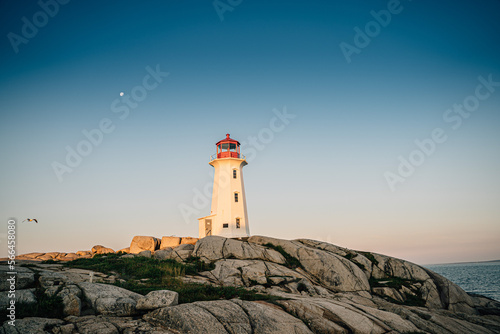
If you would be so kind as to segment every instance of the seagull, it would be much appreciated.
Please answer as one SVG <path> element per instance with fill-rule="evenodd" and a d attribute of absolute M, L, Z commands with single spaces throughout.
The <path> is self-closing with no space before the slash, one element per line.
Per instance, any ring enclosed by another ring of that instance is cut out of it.
<path fill-rule="evenodd" d="M 35 221 L 35 223 L 38 223 L 37 219 L 32 219 L 28 218 L 26 219 L 22 222 L 26 221 L 31 222 L 31 221 Z"/>

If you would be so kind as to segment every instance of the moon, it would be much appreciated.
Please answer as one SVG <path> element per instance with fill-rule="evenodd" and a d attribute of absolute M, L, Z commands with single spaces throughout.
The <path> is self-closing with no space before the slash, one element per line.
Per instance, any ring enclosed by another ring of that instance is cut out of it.
<path fill-rule="evenodd" d="M 120 92 L 119 94 L 120 96 L 124 96 L 124 92 Z"/>

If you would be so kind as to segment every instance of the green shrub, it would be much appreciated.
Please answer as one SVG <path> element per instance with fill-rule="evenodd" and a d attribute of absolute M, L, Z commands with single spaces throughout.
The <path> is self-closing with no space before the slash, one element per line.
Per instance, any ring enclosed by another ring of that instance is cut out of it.
<path fill-rule="evenodd" d="M 347 260 L 351 260 L 357 255 L 353 253 L 348 253 L 343 257 L 346 258 Z"/>
<path fill-rule="evenodd" d="M 376 260 L 376 259 L 372 253 L 368 252 L 358 252 L 364 256 L 374 264 L 375 266 L 379 264 L 378 260 Z"/>
<path fill-rule="evenodd" d="M 197 274 L 197 273 L 205 271 L 210 271 L 216 268 L 214 263 L 207 263 L 203 261 L 198 257 L 191 256 L 187 258 L 185 262 L 188 264 L 186 270 L 186 274 L 191 275 Z"/>
<path fill-rule="evenodd" d="M 304 291 L 308 292 L 307 286 L 304 283 L 300 282 L 299 281 L 297 288 L 298 291 L 300 292 Z"/>
<path fill-rule="evenodd" d="M 144 295 L 152 291 L 165 289 L 167 290 L 179 292 L 179 304 L 185 303 L 189 303 L 197 301 L 203 301 L 238 298 L 245 300 L 277 300 L 282 298 L 277 297 L 264 294 L 260 294 L 242 287 L 214 286 L 206 284 L 192 283 L 186 283 L 179 279 L 175 278 L 167 279 L 161 284 L 140 283 L 136 281 L 128 281 L 124 283 L 116 283 L 116 285 L 131 291 Z"/>
<path fill-rule="evenodd" d="M 140 294 L 144 295 L 152 291 L 164 289 L 179 292 L 179 303 L 187 303 L 198 301 L 239 298 L 246 300 L 276 300 L 281 298 L 258 293 L 241 287 L 231 287 L 219 286 L 215 287 L 207 284 L 191 283 L 185 283 L 179 278 L 187 274 L 195 274 L 201 271 L 205 271 L 214 269 L 215 265 L 211 263 L 206 263 L 202 261 L 197 257 L 191 257 L 187 259 L 186 263 L 180 263 L 174 260 L 160 260 L 149 258 L 140 257 L 128 258 L 122 258 L 114 254 L 104 256 L 98 256 L 88 259 L 78 259 L 64 264 L 71 267 L 93 270 L 107 274 L 117 274 L 118 277 L 125 280 L 125 282 L 118 281 L 115 285 Z M 139 281 L 146 278 L 150 279 L 146 281 Z"/>
<path fill-rule="evenodd" d="M 196 266 L 200 264 L 183 264 L 171 259 L 163 260 L 142 257 L 124 258 L 114 254 L 106 254 L 106 256 L 98 255 L 92 258 L 86 258 L 78 259 L 65 263 L 66 266 L 92 270 L 108 274 L 116 274 L 121 278 L 126 280 L 133 279 L 142 279 L 147 278 L 154 283 L 161 283 L 164 278 L 183 276 L 188 272 L 196 272 Z"/>
<path fill-rule="evenodd" d="M 425 301 L 422 297 L 420 290 L 412 289 L 412 285 L 416 283 L 422 283 L 422 281 L 414 280 L 403 279 L 398 277 L 394 277 L 381 279 L 376 279 L 372 277 L 369 280 L 370 287 L 389 287 L 394 289 L 399 290 L 404 286 L 411 289 L 415 294 L 404 293 L 405 301 L 401 302 L 389 297 L 385 296 L 383 298 L 393 303 L 405 305 L 410 306 L 425 306 Z"/>

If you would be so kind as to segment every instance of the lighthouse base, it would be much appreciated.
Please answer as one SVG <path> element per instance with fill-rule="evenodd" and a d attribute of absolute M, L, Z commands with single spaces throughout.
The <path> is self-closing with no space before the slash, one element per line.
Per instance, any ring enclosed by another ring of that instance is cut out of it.
<path fill-rule="evenodd" d="M 233 223 L 229 222 L 223 222 L 219 221 L 220 217 L 215 214 L 200 218 L 198 218 L 199 222 L 199 238 L 203 238 L 207 236 L 214 235 L 220 236 L 228 238 L 247 238 L 250 236 L 248 232 L 247 234 L 246 228 L 239 227 Z"/>

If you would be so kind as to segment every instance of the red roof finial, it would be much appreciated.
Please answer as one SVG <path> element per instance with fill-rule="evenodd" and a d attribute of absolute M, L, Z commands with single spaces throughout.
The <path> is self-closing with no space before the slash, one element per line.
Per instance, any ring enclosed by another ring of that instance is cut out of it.
<path fill-rule="evenodd" d="M 219 145 L 221 143 L 236 143 L 237 145 L 241 145 L 240 144 L 237 140 L 230 138 L 230 134 L 228 133 L 227 133 L 225 138 L 217 142 L 216 145 Z"/>

